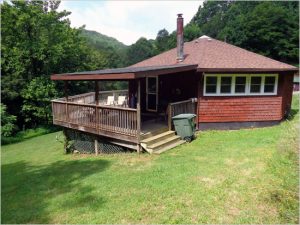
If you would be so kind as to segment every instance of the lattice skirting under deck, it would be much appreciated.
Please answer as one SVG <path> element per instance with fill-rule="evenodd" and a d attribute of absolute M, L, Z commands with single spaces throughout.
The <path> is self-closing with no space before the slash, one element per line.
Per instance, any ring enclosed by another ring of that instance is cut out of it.
<path fill-rule="evenodd" d="M 111 154 L 122 153 L 131 152 L 128 148 L 111 143 L 109 141 L 105 140 L 105 137 L 101 137 L 91 134 L 83 132 L 76 130 L 65 128 L 64 131 L 65 136 L 68 143 L 68 147 L 70 150 L 70 152 L 78 151 L 80 153 L 90 154 L 94 154 L 95 152 L 95 138 L 98 142 L 98 153 L 101 154 Z"/>

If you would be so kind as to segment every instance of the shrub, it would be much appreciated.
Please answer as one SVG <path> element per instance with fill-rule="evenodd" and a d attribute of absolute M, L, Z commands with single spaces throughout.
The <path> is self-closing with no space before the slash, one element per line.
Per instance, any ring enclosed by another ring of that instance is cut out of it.
<path fill-rule="evenodd" d="M 14 131 L 16 131 L 17 128 L 15 124 L 14 124 L 16 121 L 16 116 L 10 115 L 7 111 L 7 106 L 1 103 L 0 109 L 1 111 L 1 136 L 7 137 L 12 135 Z"/>

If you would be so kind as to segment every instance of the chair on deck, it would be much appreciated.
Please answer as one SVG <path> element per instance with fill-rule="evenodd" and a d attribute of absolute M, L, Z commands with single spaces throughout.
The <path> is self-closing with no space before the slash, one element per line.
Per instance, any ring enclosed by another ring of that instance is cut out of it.
<path fill-rule="evenodd" d="M 122 106 L 125 105 L 126 101 L 126 96 L 118 96 L 117 106 L 118 104 L 118 106 Z"/>
<path fill-rule="evenodd" d="M 106 105 L 113 105 L 114 103 L 114 96 L 109 96 L 107 97 L 107 101 Z"/>

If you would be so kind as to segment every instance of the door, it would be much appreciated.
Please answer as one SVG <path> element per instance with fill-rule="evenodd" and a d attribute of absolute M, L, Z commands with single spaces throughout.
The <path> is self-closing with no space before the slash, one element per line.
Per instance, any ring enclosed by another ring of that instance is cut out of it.
<path fill-rule="evenodd" d="M 157 112 L 158 98 L 158 77 L 147 77 L 146 80 L 146 110 L 149 111 Z"/>

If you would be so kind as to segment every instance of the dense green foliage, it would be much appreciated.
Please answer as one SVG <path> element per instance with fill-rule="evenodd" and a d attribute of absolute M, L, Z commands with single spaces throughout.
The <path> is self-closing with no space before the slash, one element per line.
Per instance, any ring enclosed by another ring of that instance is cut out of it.
<path fill-rule="evenodd" d="M 7 111 L 7 106 L 1 103 L 0 107 L 1 115 L 1 136 L 7 137 L 12 135 L 15 129 L 16 129 L 14 124 L 16 121 L 16 116 L 10 115 Z"/>
<path fill-rule="evenodd" d="M 48 124 L 52 122 L 51 117 L 52 112 L 51 107 L 51 100 L 56 98 L 58 94 L 55 88 L 54 83 L 49 80 L 49 78 L 42 77 L 38 77 L 33 79 L 28 83 L 23 91 L 22 90 L 21 96 L 23 97 L 24 101 L 22 108 L 22 112 L 25 118 L 25 122 L 29 122 L 36 127 L 38 124 Z"/>
<path fill-rule="evenodd" d="M 130 64 L 133 64 L 148 58 L 154 55 L 155 54 L 154 50 L 154 46 L 153 41 L 149 41 L 145 38 L 140 38 L 137 42 L 130 46 L 130 47 L 127 52 L 127 56 L 129 60 L 130 58 Z"/>
<path fill-rule="evenodd" d="M 104 35 L 95 31 L 91 31 L 89 30 L 83 29 L 81 35 L 86 38 L 88 43 L 95 48 L 99 50 L 107 49 L 111 49 L 120 50 L 126 49 L 127 46 L 120 42 L 116 39 L 115 38 Z"/>
<path fill-rule="evenodd" d="M 23 125 L 24 119 L 21 113 L 24 99 L 22 95 L 28 83 L 33 79 L 39 77 L 44 77 L 48 79 L 50 74 L 63 72 L 89 69 L 88 60 L 88 49 L 85 44 L 84 39 L 79 36 L 79 31 L 75 29 L 70 28 L 70 24 L 66 17 L 69 12 L 56 12 L 59 2 L 51 1 L 47 2 L 37 1 L 13 1 L 10 3 L 4 2 L 1 6 L 1 25 L 2 31 L 1 58 L 2 76 L 1 89 L 2 100 L 8 107 L 8 111 L 18 117 L 18 122 L 19 126 Z M 29 114 L 27 118 L 31 118 Z"/>
<path fill-rule="evenodd" d="M 55 140 L 62 132 L 40 136 L 17 144 L 3 146 L 1 150 L 2 160 L 1 215 L 2 223 L 57 224 L 116 224 L 214 224 L 299 224 L 299 179 L 298 164 L 299 128 L 299 97 L 294 95 L 293 116 L 291 120 L 272 127 L 231 131 L 202 131 L 194 142 L 183 145 L 159 155 L 139 154 L 107 155 L 83 155 L 63 154 L 63 144 Z"/>
<path fill-rule="evenodd" d="M 2 74 L 1 91 L 2 101 L 7 107 L 7 112 L 17 117 L 16 123 L 20 129 L 24 127 L 28 128 L 43 124 L 47 124 L 51 120 L 50 105 L 50 99 L 58 95 L 62 95 L 62 83 L 57 82 L 52 83 L 49 78 L 51 74 L 58 73 L 91 70 L 121 66 L 121 61 L 116 49 L 112 48 L 118 48 L 118 52 L 124 46 L 120 43 L 113 45 L 109 48 L 101 49 L 101 46 L 91 46 L 90 41 L 83 33 L 88 33 L 83 28 L 77 29 L 70 28 L 70 21 L 66 18 L 70 13 L 65 11 L 57 12 L 60 1 L 11 1 L 10 3 L 4 2 L 0 5 L 1 9 L 1 32 L 2 36 L 1 51 L 1 69 Z M 72 82 L 70 85 L 70 92 L 74 93 L 90 91 L 93 86 L 82 82 Z M 109 43 L 107 37 L 105 43 Z M 60 92 L 56 93 L 55 89 Z"/>
<path fill-rule="evenodd" d="M 114 38 L 104 35 L 95 31 L 91 31 L 83 29 L 81 29 L 81 36 L 85 38 L 87 42 L 88 45 L 93 52 L 95 54 L 99 55 L 100 58 L 97 60 L 90 60 L 95 62 L 100 61 L 104 61 L 102 65 L 103 66 L 98 66 L 98 68 L 106 68 L 121 67 L 125 66 L 127 62 L 126 57 L 126 51 L 128 47 Z"/>

